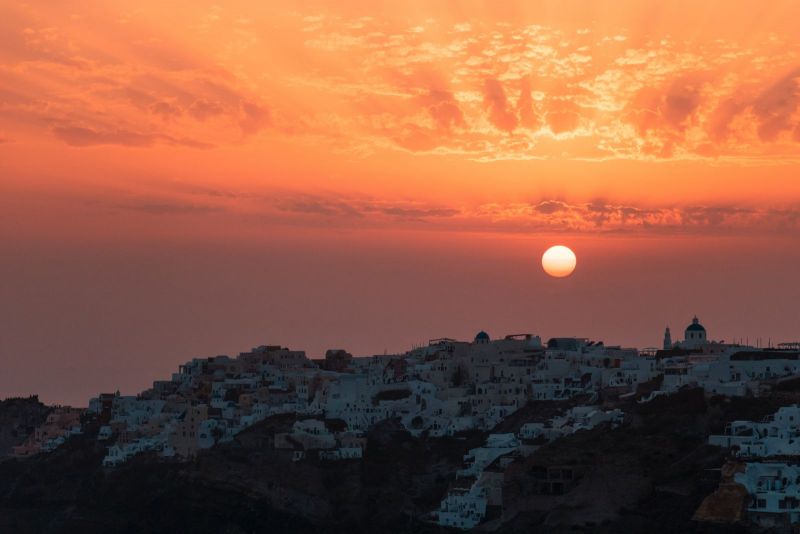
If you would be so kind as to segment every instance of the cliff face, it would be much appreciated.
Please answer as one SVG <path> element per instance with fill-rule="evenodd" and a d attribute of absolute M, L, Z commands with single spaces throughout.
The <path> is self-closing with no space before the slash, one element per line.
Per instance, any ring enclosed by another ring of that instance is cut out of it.
<path fill-rule="evenodd" d="M 244 493 L 274 509 L 304 518 L 329 530 L 339 530 L 348 532 L 399 531 L 433 531 L 439 530 L 422 522 L 420 518 L 438 506 L 462 461 L 464 452 L 483 443 L 484 435 L 478 432 L 457 438 L 431 440 L 414 438 L 395 421 L 389 420 L 378 424 L 367 433 L 368 445 L 363 460 L 324 462 L 310 458 L 301 462 L 291 462 L 291 451 L 273 449 L 270 445 L 275 430 L 261 424 L 243 433 L 233 442 L 216 448 L 184 468 L 183 475 L 203 483 Z"/>
<path fill-rule="evenodd" d="M 704 499 L 700 506 L 693 516 L 693 520 L 720 523 L 736 523 L 743 520 L 749 496 L 745 487 L 735 482 L 734 478 L 736 473 L 744 472 L 746 464 L 739 462 L 728 462 L 721 467 L 721 481 L 718 489 Z"/>
<path fill-rule="evenodd" d="M 647 404 L 630 403 L 623 407 L 626 414 L 626 424 L 613 430 L 605 425 L 571 435 L 548 444 L 507 471 L 504 489 L 505 508 L 501 520 L 484 528 L 517 531 L 541 529 L 557 532 L 588 529 L 594 532 L 742 532 L 749 531 L 742 511 L 746 496 L 741 486 L 732 483 L 734 464 L 726 464 L 728 451 L 707 444 L 708 434 L 721 432 L 729 421 L 740 419 L 759 420 L 781 406 L 798 402 L 798 393 L 779 392 L 764 398 L 706 398 L 701 390 L 694 389 L 659 398 Z M 571 479 L 566 481 L 550 476 L 553 471 L 571 473 Z M 723 474 L 722 487 L 719 491 L 721 465 Z"/>
<path fill-rule="evenodd" d="M 719 467 L 723 460 L 722 450 L 705 445 L 710 411 L 700 389 L 680 393 L 664 399 L 661 406 L 631 404 L 626 407 L 627 421 L 621 428 L 612 429 L 604 425 L 563 438 L 544 446 L 507 474 L 504 495 L 508 499 L 503 521 L 518 528 L 550 527 L 554 529 L 584 526 L 611 531 L 690 531 L 695 527 L 690 520 L 695 508 L 716 484 L 716 480 L 706 480 L 705 469 Z M 565 481 L 561 473 L 570 475 Z"/>
<path fill-rule="evenodd" d="M 111 472 L 100 467 L 105 451 L 90 432 L 71 439 L 52 453 L 21 460 L 11 460 L 0 463 L 0 532 L 50 533 L 73 532 L 106 532 L 110 533 L 157 532 L 241 533 L 271 530 L 277 532 L 312 532 L 312 525 L 303 518 L 281 513 L 269 507 L 267 503 L 236 487 L 221 486 L 186 473 L 195 466 L 173 463 L 164 463 L 147 456 L 138 457 L 120 469 Z M 230 458 L 231 465 L 235 466 L 237 458 Z"/>
<path fill-rule="evenodd" d="M 0 401 L 0 459 L 9 455 L 13 447 L 22 444 L 33 432 L 36 427 L 44 422 L 51 409 L 39 401 L 38 397 L 32 396 L 25 398 L 10 398 Z"/>
<path fill-rule="evenodd" d="M 91 427 L 52 453 L 23 460 L 10 459 L 0 463 L 0 532 L 335 532 L 444 532 L 424 521 L 426 514 L 439 506 L 466 451 L 482 444 L 487 434 L 477 432 L 449 439 L 413 438 L 394 421 L 384 421 L 370 430 L 364 459 L 322 463 L 312 458 L 292 463 L 289 451 L 273 449 L 274 435 L 292 427 L 294 415 L 271 418 L 241 433 L 235 440 L 204 452 L 193 462 L 177 463 L 142 455 L 119 468 L 106 471 L 100 464 L 105 451 Z M 725 451 L 707 445 L 707 434 L 720 431 L 730 419 L 758 418 L 793 400 L 785 396 L 754 399 L 707 399 L 697 390 L 659 398 L 649 404 L 625 404 L 626 423 L 617 429 L 601 426 L 557 440 L 507 468 L 503 489 L 504 507 L 498 516 L 477 528 L 484 531 L 703 532 L 745 530 L 740 522 L 721 524 L 697 521 L 736 517 L 736 498 L 705 499 L 718 488 L 720 467 L 725 463 Z M 533 404 L 505 421 L 501 430 L 510 430 L 552 408 Z"/>
<path fill-rule="evenodd" d="M 0 532 L 320 532 L 370 532 L 374 531 L 411 532 L 439 531 L 418 519 L 439 503 L 467 448 L 480 445 L 484 436 L 478 433 L 469 438 L 442 440 L 415 440 L 394 421 L 385 421 L 368 432 L 368 450 L 362 461 L 321 462 L 314 460 L 291 462 L 291 452 L 272 448 L 275 433 L 289 429 L 294 417 L 275 417 L 240 433 L 236 440 L 205 452 L 194 463 L 169 463 L 143 455 L 115 470 L 104 470 L 100 464 L 105 451 L 90 432 L 74 438 L 51 454 L 0 463 Z"/>

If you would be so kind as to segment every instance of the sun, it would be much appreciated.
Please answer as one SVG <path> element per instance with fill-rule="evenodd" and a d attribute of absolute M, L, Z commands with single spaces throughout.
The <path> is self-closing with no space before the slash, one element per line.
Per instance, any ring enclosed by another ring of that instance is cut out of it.
<path fill-rule="evenodd" d="M 574 270 L 576 266 L 576 256 L 570 248 L 562 245 L 556 245 L 547 249 L 542 256 L 542 266 L 545 272 L 550 276 L 560 278 L 569 276 Z"/>

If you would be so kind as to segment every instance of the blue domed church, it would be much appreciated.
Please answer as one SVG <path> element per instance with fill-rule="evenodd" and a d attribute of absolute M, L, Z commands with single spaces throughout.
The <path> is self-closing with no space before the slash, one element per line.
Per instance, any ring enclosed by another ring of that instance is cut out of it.
<path fill-rule="evenodd" d="M 698 316 L 694 316 L 691 324 L 686 329 L 683 344 L 684 348 L 698 348 L 707 343 L 707 334 L 706 330 L 699 322 Z"/>
<path fill-rule="evenodd" d="M 475 336 L 474 343 L 479 344 L 485 344 L 490 342 L 490 337 L 485 331 L 481 331 Z"/>
<path fill-rule="evenodd" d="M 665 331 L 663 345 L 663 350 L 669 350 L 673 348 L 690 349 L 698 349 L 707 344 L 707 333 L 705 327 L 700 323 L 698 317 L 694 316 L 690 325 L 686 327 L 684 335 L 684 340 L 673 344 L 671 338 L 670 329 L 667 327 Z"/>

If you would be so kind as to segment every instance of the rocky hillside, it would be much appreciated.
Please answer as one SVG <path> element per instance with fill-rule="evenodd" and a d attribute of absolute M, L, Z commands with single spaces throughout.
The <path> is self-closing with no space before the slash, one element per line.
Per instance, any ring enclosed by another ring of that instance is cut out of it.
<path fill-rule="evenodd" d="M 294 421 L 293 415 L 270 418 L 240 434 L 234 441 L 207 451 L 192 463 L 174 463 L 143 456 L 113 471 L 99 466 L 105 450 L 94 438 L 92 430 L 72 439 L 54 453 L 29 459 L 0 461 L 0 532 L 319 532 L 444 532 L 424 521 L 427 513 L 436 508 L 452 481 L 466 451 L 483 443 L 486 434 L 476 432 L 449 439 L 414 438 L 393 421 L 385 421 L 369 431 L 367 451 L 362 461 L 322 462 L 312 459 L 292 463 L 289 452 L 272 448 L 274 433 L 288 430 Z M 478 529 L 483 531 L 608 532 L 732 532 L 747 530 L 743 523 L 723 525 L 692 520 L 704 499 L 717 490 L 726 452 L 706 445 L 708 433 L 720 431 L 729 420 L 745 418 L 757 419 L 797 400 L 796 392 L 781 392 L 761 399 L 706 399 L 700 390 L 689 390 L 642 405 L 631 403 L 621 406 L 627 414 L 625 424 L 614 430 L 605 425 L 555 441 L 508 468 L 504 489 L 505 509 Z M 497 431 L 510 431 L 555 407 L 532 404 L 505 421 Z M 548 473 L 555 468 L 571 475 L 569 481 L 561 480 L 555 492 Z"/>
<path fill-rule="evenodd" d="M 721 432 L 727 423 L 736 419 L 759 419 L 774 412 L 777 408 L 800 400 L 796 392 L 780 392 L 768 397 L 753 399 L 715 397 L 707 400 L 700 389 L 688 390 L 644 404 L 629 403 L 622 406 L 627 415 L 625 424 L 615 430 L 604 425 L 563 438 L 545 446 L 523 461 L 512 465 L 507 473 L 504 490 L 505 508 L 501 519 L 482 526 L 483 530 L 501 529 L 505 531 L 543 530 L 557 532 L 580 530 L 599 532 L 726 532 L 748 531 L 743 522 L 725 524 L 698 521 L 704 514 L 694 515 L 707 496 L 715 492 L 720 484 L 720 468 L 726 463 L 727 451 L 707 445 L 708 434 Z M 554 469 L 567 471 L 572 478 L 563 482 L 547 474 Z M 557 486 L 563 493 L 553 493 L 553 481 Z"/>
<path fill-rule="evenodd" d="M 10 398 L 0 401 L 0 459 L 10 454 L 12 447 L 22 444 L 38 425 L 44 422 L 51 409 L 39 401 L 37 396 Z"/>

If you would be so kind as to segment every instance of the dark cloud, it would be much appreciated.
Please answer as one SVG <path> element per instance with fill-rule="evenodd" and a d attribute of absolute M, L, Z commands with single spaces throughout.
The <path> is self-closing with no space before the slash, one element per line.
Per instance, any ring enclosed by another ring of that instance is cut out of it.
<path fill-rule="evenodd" d="M 511 108 L 502 85 L 497 79 L 486 79 L 484 87 L 484 104 L 489 112 L 489 119 L 492 124 L 499 129 L 508 132 L 512 132 L 517 126 L 517 116 Z"/>
<path fill-rule="evenodd" d="M 429 114 L 436 124 L 438 129 L 444 131 L 449 131 L 454 127 L 463 127 L 466 125 L 464 119 L 463 114 L 453 94 L 447 91 L 431 90 L 428 95 L 420 98 L 421 103 L 427 108 Z"/>
<path fill-rule="evenodd" d="M 53 128 L 54 135 L 71 146 L 82 147 L 101 145 L 118 145 L 136 147 L 141 147 L 150 146 L 157 140 L 158 136 L 149 134 L 141 134 L 124 130 L 98 131 L 88 128 L 72 126 L 66 126 Z"/>
<path fill-rule="evenodd" d="M 363 213 L 350 204 L 344 201 L 311 197 L 301 197 L 303 198 L 291 199 L 278 203 L 278 209 L 282 211 L 295 213 L 327 216 L 346 217 L 363 217 Z"/>
<path fill-rule="evenodd" d="M 270 124 L 270 114 L 267 108 L 251 101 L 243 100 L 240 102 L 241 116 L 239 122 L 242 132 L 247 135 L 253 134 Z"/>
<path fill-rule="evenodd" d="M 513 223 L 529 228 L 547 229 L 548 231 L 629 233 L 633 232 L 659 234 L 664 233 L 678 233 L 720 235 L 724 234 L 796 231 L 800 230 L 800 208 L 757 208 L 733 205 L 648 207 L 611 203 L 600 200 L 578 204 L 571 204 L 558 200 L 544 200 L 535 205 L 528 216 L 521 216 Z"/>
<path fill-rule="evenodd" d="M 278 202 L 278 209 L 285 212 L 316 215 L 341 218 L 359 218 L 381 216 L 405 220 L 418 220 L 434 218 L 449 218 L 459 214 L 460 210 L 447 207 L 420 205 L 416 203 L 377 201 L 369 199 L 344 199 L 335 197 L 307 196 L 292 198 Z"/>
<path fill-rule="evenodd" d="M 702 95 L 701 90 L 709 75 L 693 73 L 681 76 L 669 82 L 666 88 L 646 87 L 640 90 L 628 105 L 626 115 L 627 120 L 634 124 L 640 133 L 644 134 L 650 131 L 660 131 L 664 144 L 664 151 L 670 153 L 675 142 L 679 142 L 682 135 L 702 102 Z M 717 120 L 718 124 L 717 129 L 722 133 L 730 121 L 723 112 Z"/>
<path fill-rule="evenodd" d="M 710 137 L 713 141 L 718 142 L 726 140 L 730 134 L 730 125 L 735 117 L 747 109 L 748 104 L 747 100 L 741 97 L 732 97 L 723 101 L 711 114 L 708 121 L 707 128 Z"/>
<path fill-rule="evenodd" d="M 166 101 L 160 101 L 150 104 L 148 107 L 149 112 L 162 118 L 163 120 L 167 120 L 178 117 L 182 115 L 182 111 L 178 106 Z"/>
<path fill-rule="evenodd" d="M 452 217 L 457 215 L 461 212 L 457 209 L 445 208 L 412 208 L 396 206 L 379 207 L 376 211 L 381 213 L 394 216 L 405 219 L 443 218 Z"/>
<path fill-rule="evenodd" d="M 553 200 L 545 200 L 535 205 L 534 208 L 537 212 L 544 214 L 550 214 L 566 210 L 570 207 L 567 204 L 561 201 Z"/>
<path fill-rule="evenodd" d="M 198 99 L 191 104 L 187 110 L 190 115 L 197 119 L 202 121 L 210 117 L 211 117 L 223 114 L 225 111 L 221 104 L 217 102 L 204 99 Z"/>
<path fill-rule="evenodd" d="M 113 205 L 112 207 L 124 210 L 128 210 L 157 215 L 192 214 L 204 214 L 222 211 L 220 207 L 214 206 L 163 200 L 143 200 L 141 201 L 134 201 Z"/>
<path fill-rule="evenodd" d="M 800 123 L 793 124 L 793 116 L 800 107 L 800 68 L 796 68 L 783 78 L 760 94 L 753 103 L 753 111 L 759 120 L 758 135 L 764 141 L 774 141 L 781 132 L 793 129 L 795 127 L 800 127 Z"/>
<path fill-rule="evenodd" d="M 673 127 L 681 130 L 686 128 L 688 119 L 698 108 L 701 101 L 701 91 L 703 80 L 701 76 L 695 75 L 687 75 L 674 80 L 668 89 L 664 97 L 662 108 L 662 114 L 667 123 Z"/>
<path fill-rule="evenodd" d="M 167 190 L 192 195 L 231 199 L 236 198 L 242 198 L 248 196 L 239 192 L 226 190 L 222 190 L 215 188 L 186 182 L 174 181 L 159 182 L 159 186 Z"/>
<path fill-rule="evenodd" d="M 148 147 L 159 141 L 169 144 L 200 149 L 213 148 L 212 144 L 187 138 L 177 138 L 166 135 L 140 133 L 122 129 L 96 130 L 91 128 L 75 126 L 59 126 L 52 129 L 54 135 L 71 146 L 82 147 L 109 145 L 115 145 L 133 147 Z"/>
<path fill-rule="evenodd" d="M 520 120 L 520 124 L 525 128 L 534 129 L 538 128 L 541 124 L 541 118 L 537 112 L 531 94 L 531 84 L 529 76 L 524 76 L 520 82 L 520 96 L 517 105 Z"/>
<path fill-rule="evenodd" d="M 142 196 L 125 194 L 121 196 L 107 197 L 100 197 L 89 200 L 84 200 L 85 205 L 106 210 L 135 212 L 154 215 L 208 214 L 225 211 L 224 207 L 205 203 L 173 197 Z"/>
<path fill-rule="evenodd" d="M 762 143 L 775 142 L 785 131 L 800 141 L 800 123 L 797 118 L 800 107 L 800 68 L 795 68 L 772 85 L 758 92 L 750 85 L 743 85 L 732 95 L 724 99 L 708 113 L 702 125 L 708 136 L 708 141 L 693 146 L 684 138 L 684 132 L 701 114 L 697 111 L 705 105 L 703 90 L 704 85 L 712 81 L 712 74 L 705 72 L 688 74 L 674 79 L 662 90 L 652 87 L 642 88 L 628 107 L 626 117 L 643 134 L 650 132 L 657 134 L 658 145 L 650 147 L 645 147 L 643 151 L 662 157 L 670 157 L 677 146 L 691 150 L 697 154 L 714 157 L 720 154 L 720 144 L 731 139 L 733 133 L 732 126 L 737 118 L 747 116 L 752 123 L 751 112 L 757 127 L 758 138 Z"/>
<path fill-rule="evenodd" d="M 120 96 L 138 108 L 143 109 L 166 120 L 176 118 L 185 114 L 199 121 L 204 121 L 211 118 L 225 116 L 234 123 L 246 135 L 252 134 L 271 124 L 269 109 L 224 82 L 224 75 L 221 81 L 212 81 L 205 78 L 197 78 L 181 87 L 163 76 L 152 73 L 135 77 L 129 86 L 108 92 L 110 96 Z"/>
<path fill-rule="evenodd" d="M 380 133 L 400 147 L 415 152 L 426 152 L 452 143 L 467 127 L 461 107 L 451 92 L 441 89 L 425 89 L 424 93 L 418 95 L 411 101 L 411 105 L 397 115 L 397 122 L 386 123 L 381 129 Z M 359 107 L 368 115 L 374 116 L 377 122 L 389 114 L 396 114 L 398 110 L 388 106 L 378 98 L 368 96 L 359 99 Z M 418 116 L 420 112 L 426 113 L 431 121 L 420 120 Z"/>

